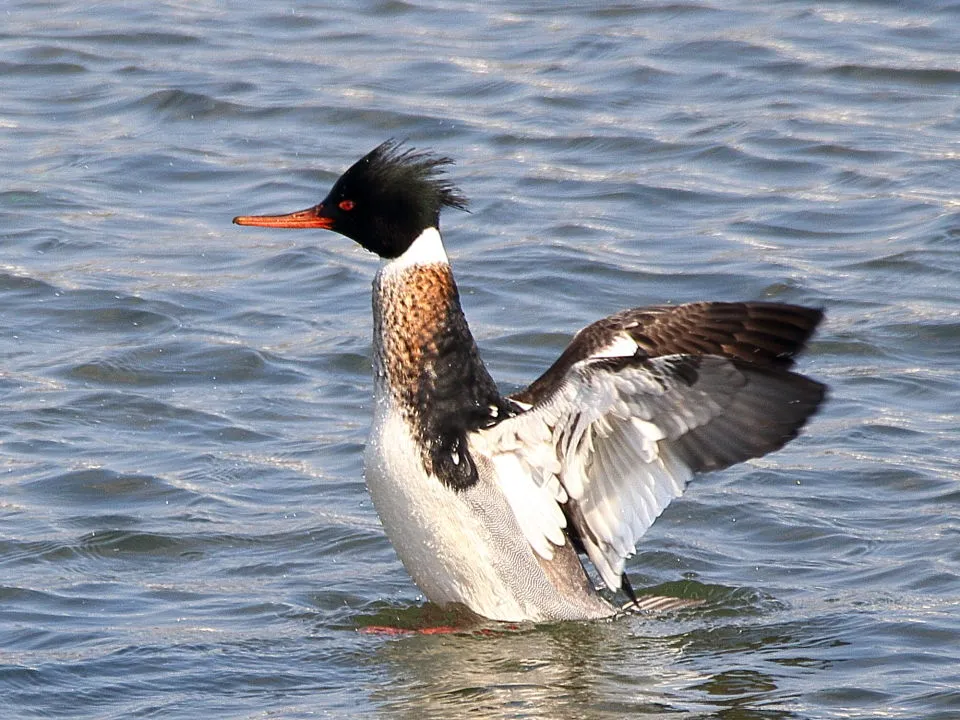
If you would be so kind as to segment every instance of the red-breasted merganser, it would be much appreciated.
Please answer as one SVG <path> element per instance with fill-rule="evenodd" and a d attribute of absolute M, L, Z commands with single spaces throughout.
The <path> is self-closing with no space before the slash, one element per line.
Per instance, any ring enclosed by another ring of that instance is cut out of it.
<path fill-rule="evenodd" d="M 383 526 L 408 572 L 430 601 L 439 604 L 460 603 L 481 616 L 500 621 L 548 621 L 602 618 L 615 614 L 619 608 L 595 589 L 579 556 L 585 553 L 609 591 L 621 590 L 635 600 L 623 567 L 639 539 L 697 472 L 720 469 L 777 450 L 794 437 L 824 398 L 825 386 L 789 369 L 823 316 L 820 310 L 767 302 L 707 302 L 626 310 L 581 329 L 554 364 L 526 389 L 503 397 L 482 362 L 464 316 L 438 225 L 442 207 L 466 208 L 466 199 L 443 173 L 452 160 L 387 141 L 348 168 L 319 205 L 286 215 L 236 217 L 236 224 L 283 228 L 323 228 L 342 234 L 385 259 L 373 283 L 375 410 L 365 457 L 367 486 Z"/>

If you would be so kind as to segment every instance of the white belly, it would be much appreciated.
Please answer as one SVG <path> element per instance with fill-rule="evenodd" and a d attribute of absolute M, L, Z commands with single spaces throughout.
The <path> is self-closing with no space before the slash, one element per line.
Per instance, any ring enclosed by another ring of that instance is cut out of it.
<path fill-rule="evenodd" d="M 476 499 L 448 488 L 435 478 L 426 475 L 417 449 L 404 419 L 383 401 L 378 408 L 365 454 L 367 486 L 384 528 L 406 569 L 430 601 L 440 604 L 459 602 L 485 617 L 504 620 L 540 619 L 515 593 L 504 577 L 504 562 L 483 517 L 476 514 Z M 518 545 L 519 551 L 526 550 L 530 562 L 536 565 L 531 551 Z"/>

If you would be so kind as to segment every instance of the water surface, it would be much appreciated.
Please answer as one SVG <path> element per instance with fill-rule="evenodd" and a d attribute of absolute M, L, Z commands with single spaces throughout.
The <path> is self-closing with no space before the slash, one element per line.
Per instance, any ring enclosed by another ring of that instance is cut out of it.
<path fill-rule="evenodd" d="M 457 3 L 426 2 L 260 4 L 12 2 L 0 30 L 0 334 L 0 698 L 21 718 L 501 717 L 952 718 L 960 716 L 960 464 L 960 251 L 960 118 L 959 6 L 946 2 L 736 3 Z M 763 299 L 823 306 L 828 318 L 800 367 L 831 386 L 831 400 L 798 440 L 779 453 L 701 479 L 655 523 L 628 567 L 635 587 L 705 600 L 703 607 L 660 617 L 438 635 L 375 636 L 363 628 L 432 618 L 380 529 L 363 487 L 362 450 L 370 418 L 369 284 L 377 261 L 338 235 L 234 228 L 235 214 L 288 211 L 315 203 L 342 169 L 389 136 L 450 155 L 473 212 L 446 214 L 443 227 L 473 330 L 504 391 L 521 387 L 549 365 L 578 327 L 627 306 L 708 299 Z"/>

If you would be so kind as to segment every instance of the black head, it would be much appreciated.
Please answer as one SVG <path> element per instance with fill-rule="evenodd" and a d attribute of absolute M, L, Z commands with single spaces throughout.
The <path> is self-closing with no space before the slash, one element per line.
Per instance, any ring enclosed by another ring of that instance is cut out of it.
<path fill-rule="evenodd" d="M 467 200 L 451 182 L 442 177 L 446 166 L 452 164 L 453 160 L 413 149 L 391 140 L 380 145 L 345 171 L 321 203 L 309 209 L 281 216 L 243 216 L 233 219 L 236 224 L 291 228 L 317 227 L 333 230 L 352 239 L 365 248 L 385 258 L 394 258 L 404 253 L 424 229 L 439 226 L 439 214 L 444 206 L 466 209 Z"/>

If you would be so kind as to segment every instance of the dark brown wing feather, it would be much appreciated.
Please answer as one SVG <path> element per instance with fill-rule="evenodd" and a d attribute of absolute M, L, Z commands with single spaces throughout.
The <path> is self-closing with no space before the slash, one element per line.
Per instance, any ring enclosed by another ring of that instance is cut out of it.
<path fill-rule="evenodd" d="M 573 365 L 601 351 L 623 333 L 628 333 L 647 357 L 681 354 L 697 356 L 718 355 L 765 368 L 789 369 L 822 318 L 822 310 L 786 304 L 761 302 L 700 302 L 676 306 L 656 306 L 626 310 L 593 323 L 580 331 L 553 365 L 527 388 L 511 396 L 514 400 L 533 405 L 551 394 Z"/>

